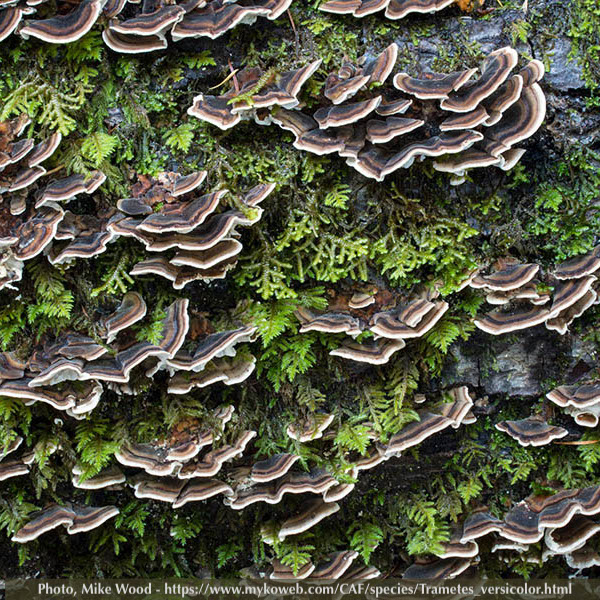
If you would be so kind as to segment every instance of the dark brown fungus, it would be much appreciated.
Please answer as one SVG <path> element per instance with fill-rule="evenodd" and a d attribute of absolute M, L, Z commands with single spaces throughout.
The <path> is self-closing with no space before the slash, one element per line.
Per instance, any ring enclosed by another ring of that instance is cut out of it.
<path fill-rule="evenodd" d="M 186 14 L 181 21 L 175 24 L 171 31 L 173 40 L 177 41 L 190 37 L 207 37 L 211 39 L 216 39 L 240 23 L 252 24 L 260 16 L 268 16 L 271 11 L 267 8 L 256 6 L 245 6 L 235 3 L 227 3 L 222 0 L 215 0 L 204 6 L 196 9 Z"/>
<path fill-rule="evenodd" d="M 222 198 L 227 192 L 227 190 L 223 190 L 218 192 L 207 194 L 189 202 L 183 202 L 170 204 L 166 204 L 160 212 L 146 216 L 137 228 L 143 231 L 153 233 L 162 233 L 169 232 L 188 233 L 203 223 L 209 215 L 213 213 Z"/>
<path fill-rule="evenodd" d="M 557 266 L 553 273 L 556 278 L 561 279 L 576 279 L 584 277 L 593 273 L 600 268 L 600 245 L 595 247 L 592 251 L 584 255 L 578 256 L 562 263 Z"/>
<path fill-rule="evenodd" d="M 401 339 L 396 340 L 380 340 L 370 343 L 360 343 L 352 341 L 345 341 L 337 348 L 331 351 L 330 355 L 348 359 L 354 361 L 377 365 L 386 364 L 394 353 L 405 347 L 405 342 Z"/>
<path fill-rule="evenodd" d="M 284 454 L 276 454 L 265 460 L 255 463 L 252 468 L 250 477 L 253 481 L 260 482 L 268 482 L 281 477 L 286 474 L 293 465 L 300 457 L 294 454 Z"/>
<path fill-rule="evenodd" d="M 111 343 L 116 337 L 117 333 L 128 328 L 146 316 L 147 307 L 141 295 L 136 292 L 127 292 L 124 296 L 118 309 L 102 321 L 100 325 L 104 332 L 107 343 Z"/>
<path fill-rule="evenodd" d="M 72 12 L 66 15 L 62 15 L 43 20 L 30 21 L 25 27 L 21 28 L 19 33 L 23 38 L 34 37 L 50 43 L 64 44 L 76 41 L 88 33 L 102 12 L 103 0 L 83 0 Z"/>
<path fill-rule="evenodd" d="M 543 323 L 549 319 L 551 315 L 549 310 L 538 306 L 528 307 L 527 306 L 510 311 L 494 311 L 485 315 L 486 316 L 474 320 L 475 326 L 484 331 L 493 335 L 498 335 L 529 328 Z"/>
<path fill-rule="evenodd" d="M 397 455 L 407 449 L 420 443 L 432 435 L 448 427 L 452 424 L 452 420 L 438 414 L 426 413 L 420 414 L 420 420 L 407 425 L 398 433 L 391 437 L 385 452 L 389 456 Z"/>
<path fill-rule="evenodd" d="M 477 69 L 473 68 L 464 71 L 452 73 L 447 75 L 435 73 L 427 74 L 421 78 L 414 78 L 405 73 L 400 73 L 395 76 L 393 82 L 395 88 L 423 100 L 440 99 L 446 99 L 450 93 L 459 89 L 476 73 Z"/>
<path fill-rule="evenodd" d="M 440 131 L 446 131 L 461 130 L 474 128 L 485 122 L 489 116 L 485 108 L 481 106 L 477 106 L 474 110 L 464 113 L 456 113 L 445 119 L 440 125 Z"/>
<path fill-rule="evenodd" d="M 589 383 L 591 384 L 561 386 L 547 393 L 546 396 L 549 400 L 562 407 L 572 406 L 576 408 L 584 408 L 600 404 L 600 383 Z"/>
<path fill-rule="evenodd" d="M 401 19 L 411 13 L 433 13 L 441 10 L 453 4 L 455 0 L 390 0 L 385 12 L 385 16 L 390 19 L 396 20 Z"/>
<path fill-rule="evenodd" d="M 299 425 L 297 424 L 292 424 L 287 427 L 286 432 L 289 437 L 303 443 L 304 442 L 310 441 L 321 438 L 326 428 L 331 424 L 335 417 L 333 414 L 316 414 L 309 420 Z"/>
<path fill-rule="evenodd" d="M 222 494 L 230 497 L 233 493 L 232 488 L 224 482 L 208 479 L 208 480 L 188 482 L 173 503 L 173 508 L 179 508 L 190 502 L 197 502 Z"/>
<path fill-rule="evenodd" d="M 77 533 L 86 532 L 101 526 L 105 522 L 120 513 L 118 508 L 114 506 L 100 507 L 89 507 L 74 508 L 74 518 L 72 524 L 67 526 L 67 532 L 72 535 Z"/>
<path fill-rule="evenodd" d="M 320 5 L 319 9 L 325 12 L 336 14 L 352 14 L 361 6 L 362 0 L 330 0 Z"/>
<path fill-rule="evenodd" d="M 181 6 L 175 5 L 165 5 L 152 12 L 140 15 L 120 22 L 115 20 L 111 22 L 110 27 L 111 31 L 121 34 L 145 37 L 160 34 L 182 19 L 185 11 Z"/>
<path fill-rule="evenodd" d="M 441 301 L 433 303 L 425 303 L 420 302 L 406 306 L 398 312 L 389 314 L 381 313 L 374 315 L 373 320 L 374 324 L 370 327 L 370 331 L 381 337 L 391 339 L 408 339 L 420 337 L 433 328 L 446 312 L 450 306 L 445 302 Z M 414 327 L 409 326 L 405 321 L 401 321 L 402 317 L 410 322 L 416 323 Z"/>
<path fill-rule="evenodd" d="M 65 507 L 54 505 L 29 516 L 34 517 L 24 526 L 20 528 L 12 538 L 12 542 L 25 543 L 33 540 L 45 533 L 62 525 L 71 525 L 76 515 L 72 509 Z"/>
<path fill-rule="evenodd" d="M 503 421 L 496 424 L 496 429 L 503 431 L 518 441 L 521 446 L 541 446 L 551 443 L 553 440 L 562 438 L 568 435 L 568 431 L 561 427 L 549 426 L 541 417 L 528 417 L 530 418 L 514 421 Z"/>
<path fill-rule="evenodd" d="M 284 540 L 287 536 L 296 535 L 305 532 L 324 519 L 338 511 L 340 507 L 337 503 L 325 503 L 320 499 L 308 502 L 299 514 L 284 521 L 278 533 L 279 540 Z"/>
<path fill-rule="evenodd" d="M 16 29 L 26 12 L 21 7 L 15 6 L 8 6 L 0 11 L 0 41 L 2 41 L 9 37 Z"/>
<path fill-rule="evenodd" d="M 528 283 L 535 277 L 539 270 L 539 265 L 535 264 L 510 264 L 489 275 L 478 274 L 471 280 L 469 285 L 473 288 L 479 289 L 481 288 L 500 291 L 508 291 L 517 289 Z"/>
<path fill-rule="evenodd" d="M 467 558 L 449 558 L 447 559 L 440 559 L 426 563 L 415 563 L 406 570 L 403 575 L 403 579 L 416 580 L 431 580 L 450 579 L 456 577 L 465 571 L 471 564 L 471 559 Z"/>
<path fill-rule="evenodd" d="M 109 22 L 109 27 L 102 32 L 102 36 L 104 43 L 112 50 L 124 54 L 138 54 L 156 51 L 166 49 L 168 45 L 166 38 L 162 35 L 142 36 L 123 34 L 112 30 Z"/>
<path fill-rule="evenodd" d="M 395 138 L 410 132 L 420 127 L 424 124 L 424 120 L 404 118 L 390 117 L 384 121 L 376 120 L 369 120 L 366 125 L 366 139 L 375 144 L 381 144 L 389 142 Z"/>
<path fill-rule="evenodd" d="M 483 537 L 489 533 L 502 531 L 501 530 L 503 524 L 501 520 L 494 517 L 489 513 L 482 510 L 480 510 L 470 514 L 464 522 L 462 536 L 460 540 L 462 544 L 468 543 L 470 541 Z"/>
<path fill-rule="evenodd" d="M 358 335 L 363 331 L 359 320 L 351 315 L 343 313 L 326 313 L 315 317 L 311 320 L 301 323 L 300 333 L 312 331 L 317 331 L 327 333 L 344 333 L 354 337 Z"/>
<path fill-rule="evenodd" d="M 508 150 L 515 144 L 532 136 L 541 125 L 545 117 L 546 109 L 546 102 L 544 94 L 540 86 L 536 83 L 528 87 L 524 88 L 519 101 L 508 108 L 498 123 L 488 128 L 485 138 L 491 140 L 487 149 L 492 155 L 497 156 Z"/>
<path fill-rule="evenodd" d="M 552 304 L 550 308 L 553 318 L 563 311 L 571 307 L 584 297 L 590 290 L 597 278 L 593 276 L 589 275 L 575 280 L 566 280 L 559 283 L 556 287 L 554 291 Z"/>
<path fill-rule="evenodd" d="M 91 194 L 105 181 L 106 177 L 101 171 L 95 171 L 88 177 L 81 175 L 73 175 L 63 179 L 57 180 L 46 186 L 39 200 L 36 202 L 35 207 L 39 208 L 51 202 L 57 202 L 70 200 L 77 195 L 82 193 Z"/>
<path fill-rule="evenodd" d="M 23 377 L 27 364 L 19 359 L 12 353 L 8 352 L 2 352 L 0 355 L 0 381 L 5 380 L 19 379 Z"/>
<path fill-rule="evenodd" d="M 374 98 L 356 103 L 337 105 L 330 108 L 326 108 L 320 109 L 315 112 L 314 117 L 321 129 L 327 129 L 331 127 L 339 127 L 357 122 L 371 113 L 378 107 L 381 102 L 381 95 Z"/>
<path fill-rule="evenodd" d="M 331 554 L 321 563 L 320 562 L 310 576 L 310 579 L 325 579 L 329 580 L 342 578 L 351 566 L 354 561 L 358 556 L 358 553 L 354 551 L 339 551 Z"/>
<path fill-rule="evenodd" d="M 562 335 L 566 334 L 570 325 L 574 319 L 579 317 L 593 305 L 597 302 L 597 292 L 592 288 L 573 304 L 557 313 L 553 312 L 551 316 L 545 323 L 547 329 L 556 331 Z"/>
<path fill-rule="evenodd" d="M 484 61 L 481 70 L 481 76 L 467 85 L 463 85 L 460 90 L 449 94 L 448 98 L 442 99 L 440 105 L 442 109 L 454 112 L 466 113 L 474 110 L 480 102 L 492 94 L 502 85 L 518 62 L 518 54 L 513 48 L 504 47 L 489 54 Z"/>

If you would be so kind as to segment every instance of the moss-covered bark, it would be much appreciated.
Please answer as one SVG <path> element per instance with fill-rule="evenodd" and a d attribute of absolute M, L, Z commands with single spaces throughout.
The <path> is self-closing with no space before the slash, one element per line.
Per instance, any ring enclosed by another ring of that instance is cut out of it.
<path fill-rule="evenodd" d="M 33 119 L 27 133 L 41 136 L 57 129 L 66 136 L 48 167 L 64 175 L 101 169 L 109 179 L 96 194 L 70 203 L 71 212 L 93 214 L 116 205 L 138 179 L 167 171 L 208 170 L 207 189 L 243 190 L 261 182 L 277 182 L 260 224 L 242 234 L 244 249 L 236 269 L 223 281 L 190 284 L 179 294 L 164 280 L 124 277 L 143 252 L 127 239 L 118 240 L 105 255 L 64 268 L 50 268 L 41 256 L 27 266 L 18 292 L 0 291 L 0 345 L 25 357 L 36 344 L 63 330 L 93 331 L 93 315 L 110 313 L 126 290 L 140 291 L 151 311 L 184 294 L 194 312 L 223 327 L 237 320 L 259 323 L 259 338 L 249 349 L 257 358 L 256 374 L 238 387 L 217 385 L 182 396 L 168 396 L 163 380 L 137 377 L 138 393 L 124 397 L 108 391 L 86 422 L 63 418 L 45 405 L 28 406 L 0 397 L 0 443 L 16 432 L 40 450 L 30 476 L 0 483 L 0 578 L 34 573 L 45 577 L 232 574 L 254 563 L 265 565 L 277 551 L 281 556 L 302 552 L 316 560 L 330 552 L 352 546 L 382 571 L 402 570 L 417 555 L 428 555 L 473 508 L 485 504 L 498 516 L 532 492 L 559 487 L 574 488 L 600 483 L 598 445 L 523 448 L 493 427 L 499 421 L 549 410 L 543 394 L 561 383 L 596 374 L 598 307 L 587 312 L 566 336 L 544 331 L 521 332 L 501 341 L 473 331 L 471 319 L 483 301 L 472 291 L 455 292 L 464 271 L 508 254 L 546 267 L 589 250 L 598 242 L 599 124 L 597 55 L 600 18 L 592 1 L 555 2 L 536 0 L 525 9 L 516 1 L 490 6 L 489 14 L 464 14 L 454 7 L 437 14 L 390 22 L 379 16 L 357 19 L 324 15 L 309 2 L 298 0 L 280 20 L 239 27 L 217 41 L 185 41 L 143 58 L 118 56 L 103 46 L 99 25 L 80 41 L 63 47 L 11 38 L 0 43 L 0 120 L 25 112 Z M 526 144 L 527 153 L 514 170 L 479 169 L 459 188 L 425 162 L 378 183 L 364 179 L 337 158 L 311 156 L 293 149 L 291 134 L 246 123 L 224 133 L 185 114 L 195 95 L 221 84 L 233 69 L 251 65 L 286 70 L 322 57 L 323 66 L 306 90 L 304 101 L 314 104 L 326 74 L 347 59 L 376 54 L 393 41 L 400 46 L 399 67 L 413 74 L 477 66 L 486 52 L 511 43 L 525 57 L 539 58 L 550 69 L 543 84 L 549 104 L 545 125 Z M 289 515 L 301 502 L 294 496 L 275 506 L 256 504 L 240 512 L 227 509 L 218 497 L 174 511 L 168 504 L 135 499 L 130 488 L 90 493 L 72 488 L 70 468 L 77 462 L 109 465 L 116 446 L 126 437 L 139 441 L 155 440 L 188 417 L 207 418 L 210 409 L 231 402 L 237 410 L 227 441 L 246 428 L 259 432 L 245 463 L 282 451 L 301 452 L 304 466 L 324 466 L 344 480 L 349 460 L 364 446 L 362 424 L 375 422 L 384 440 L 413 418 L 415 392 L 439 399 L 444 389 L 467 383 L 476 397 L 489 396 L 475 410 L 478 423 L 437 435 L 413 451 L 362 474 L 355 490 L 318 529 L 275 549 L 260 541 L 260 524 Z M 380 368 L 330 358 L 328 352 L 344 337 L 300 333 L 292 311 L 298 303 L 321 308 L 341 294 L 369 287 L 403 293 L 439 279 L 451 308 L 441 327 Z M 35 507 L 71 501 L 121 507 L 118 520 L 96 531 L 71 537 L 59 529 L 23 547 L 8 540 Z M 285 426 L 316 411 L 334 413 L 338 437 L 298 446 L 285 433 Z M 517 559 L 507 564 L 484 552 L 480 569 L 490 574 L 544 575 L 567 567 L 557 559 L 540 566 Z M 578 438 L 596 439 L 558 411 L 548 417 Z M 46 458 L 43 448 L 49 440 L 60 442 L 60 451 Z"/>

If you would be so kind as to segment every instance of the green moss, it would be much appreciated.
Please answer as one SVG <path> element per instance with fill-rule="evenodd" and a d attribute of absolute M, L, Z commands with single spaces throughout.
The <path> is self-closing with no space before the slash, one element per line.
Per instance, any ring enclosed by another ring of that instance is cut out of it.
<path fill-rule="evenodd" d="M 582 66 L 584 79 L 588 88 L 593 92 L 600 86 L 600 71 L 598 66 L 600 58 L 600 8 L 595 0 L 575 0 L 572 7 L 572 19 L 568 33 L 572 41 L 572 49 L 570 55 L 570 60 L 575 60 Z"/>
<path fill-rule="evenodd" d="M 595 207 L 595 203 L 600 191 L 600 177 L 598 170 L 600 155 L 592 150 L 583 146 L 575 146 L 568 149 L 563 155 L 562 159 L 552 165 L 550 177 L 537 186 L 534 210 L 526 216 L 525 223 L 526 238 L 533 240 L 539 248 L 547 252 L 553 261 L 558 262 L 570 257 L 587 252 L 593 247 L 600 222 L 600 215 Z"/>

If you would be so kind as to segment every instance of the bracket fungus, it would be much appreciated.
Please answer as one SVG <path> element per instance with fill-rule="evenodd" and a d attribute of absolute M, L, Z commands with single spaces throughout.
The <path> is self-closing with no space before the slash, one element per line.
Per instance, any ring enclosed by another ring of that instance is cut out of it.
<path fill-rule="evenodd" d="M 294 464 L 301 456 L 285 453 L 276 454 L 265 460 L 255 463 L 252 467 L 250 478 L 256 482 L 268 482 L 281 477 L 285 475 Z"/>
<path fill-rule="evenodd" d="M 334 14 L 344 15 L 349 14 L 359 18 L 374 14 L 381 11 L 385 11 L 385 17 L 394 20 L 399 20 L 412 13 L 427 14 L 437 12 L 455 3 L 455 0 L 329 0 L 319 7 L 322 11 Z"/>
<path fill-rule="evenodd" d="M 278 539 L 282 542 L 287 536 L 297 535 L 307 531 L 324 519 L 338 511 L 341 507 L 336 502 L 326 503 L 319 499 L 315 499 L 304 504 L 299 513 L 283 522 L 278 532 Z"/>
<path fill-rule="evenodd" d="M 471 566 L 472 560 L 468 558 L 455 557 L 453 558 L 439 559 L 427 562 L 417 562 L 410 566 L 403 574 L 403 579 L 414 580 L 430 580 L 451 579 L 458 576 Z"/>
<path fill-rule="evenodd" d="M 60 526 L 64 526 L 70 535 L 92 530 L 100 526 L 108 520 L 119 514 L 119 509 L 114 506 L 98 507 L 86 506 L 82 507 L 78 506 L 62 506 L 54 505 L 35 513 L 30 514 L 33 518 L 12 536 L 12 542 L 25 543 L 33 540 L 43 534 Z"/>
<path fill-rule="evenodd" d="M 358 556 L 358 552 L 346 550 L 332 553 L 323 561 L 317 564 L 316 569 L 310 574 L 310 579 L 322 579 L 333 580 L 342 578 L 350 568 L 355 560 Z"/>
<path fill-rule="evenodd" d="M 126 442 L 115 456 L 118 462 L 129 469 L 142 469 L 143 473 L 136 475 L 130 482 L 136 497 L 152 499 L 172 504 L 175 509 L 179 508 L 190 502 L 206 500 L 218 495 L 224 495 L 226 504 L 234 508 L 240 508 L 255 501 L 261 501 L 260 497 L 245 503 L 242 498 L 244 491 L 235 490 L 228 483 L 214 478 L 227 464 L 236 459 L 241 459 L 247 447 L 256 435 L 255 431 L 250 430 L 242 432 L 233 443 L 215 447 L 214 443 L 222 436 L 225 426 L 231 419 L 233 412 L 233 405 L 213 411 L 213 416 L 219 424 L 212 430 L 203 429 L 199 425 L 190 428 L 189 423 L 183 438 L 178 438 L 174 441 L 162 440 L 143 444 Z M 301 493 L 307 485 L 299 479 L 296 483 L 292 477 L 287 484 L 288 488 L 280 493 L 290 491 Z M 290 468 L 295 460 L 283 460 Z M 281 477 L 276 473 L 271 473 L 272 477 Z M 282 473 L 287 468 L 280 464 Z M 336 481 L 329 476 L 333 484 Z M 236 470 L 231 468 L 230 474 Z M 234 505 L 237 501 L 241 506 Z M 299 476 L 306 477 L 304 473 Z"/>
<path fill-rule="evenodd" d="M 106 178 L 100 171 L 93 172 L 89 178 L 77 175 L 55 180 L 44 186 L 37 181 L 46 174 L 46 169 L 40 165 L 53 155 L 61 140 L 61 134 L 57 132 L 36 145 L 32 138 L 20 139 L 30 121 L 27 116 L 22 115 L 16 119 L 0 122 L 0 211 L 3 223 L 0 232 L 0 288 L 11 287 L 22 278 L 23 262 L 38 256 L 49 249 L 51 244 L 59 235 L 59 228 L 67 213 L 59 203 L 68 202 L 81 193 L 92 194 Z"/>
<path fill-rule="evenodd" d="M 419 420 L 404 426 L 400 432 L 393 435 L 385 447 L 385 456 L 398 456 L 405 450 L 421 443 L 432 435 L 449 427 L 456 429 L 462 424 L 468 421 L 473 402 L 466 387 L 455 389 L 453 394 L 455 401 L 451 403 L 444 403 L 440 405 L 431 412 L 427 410 L 418 411 Z"/>
<path fill-rule="evenodd" d="M 116 52 L 125 53 L 144 53 L 166 48 L 169 43 L 166 36 L 169 32 L 173 41 L 201 37 L 216 39 L 240 24 L 252 25 L 259 17 L 275 20 L 289 8 L 294 0 L 254 0 L 250 5 L 242 0 L 206 0 L 168 4 L 147 5 L 135 0 L 83 0 L 65 14 L 59 13 L 44 19 L 34 19 L 38 6 L 44 0 L 16 0 L 0 6 L 0 42 L 16 31 L 24 39 L 32 37 L 54 44 L 67 44 L 75 41 L 87 34 L 102 16 L 108 18 L 108 25 L 103 32 L 103 39 L 107 46 Z"/>
<path fill-rule="evenodd" d="M 153 257 L 138 263 L 130 273 L 134 275 L 158 274 L 172 281 L 174 289 L 180 289 L 192 281 L 223 278 L 235 264 L 242 245 L 238 240 L 237 226 L 250 226 L 260 219 L 263 210 L 258 205 L 274 190 L 275 184 L 257 185 L 235 202 L 236 209 L 213 214 L 223 196 L 228 192 L 224 190 L 190 199 L 189 195 L 205 180 L 206 173 L 201 171 L 185 176 L 164 172 L 136 197 L 122 199 L 116 204 L 121 211 L 86 215 L 75 215 L 58 204 L 81 193 L 93 193 L 104 180 L 104 175 L 96 171 L 88 180 L 77 174 L 51 183 L 41 191 L 33 208 L 27 210 L 27 204 L 19 203 L 19 211 L 7 220 L 5 237 L 0 238 L 0 288 L 21 279 L 23 262 L 45 252 L 51 265 L 67 264 L 78 258 L 91 258 L 106 251 L 108 245 L 120 237 L 132 237 L 142 242 Z M 14 213 L 14 201 L 9 209 Z M 154 206 L 163 206 L 156 212 Z M 9 192 L 12 184 L 7 180 Z"/>
<path fill-rule="evenodd" d="M 321 61 L 317 60 L 300 69 L 279 74 L 273 72 L 264 85 L 258 86 L 262 76 L 259 68 L 248 68 L 237 73 L 236 78 L 237 86 L 221 96 L 199 95 L 195 97 L 192 105 L 187 112 L 192 116 L 210 123 L 224 130 L 229 129 L 241 121 L 246 112 L 280 106 L 287 109 L 296 107 L 299 103 L 298 95 L 302 87 L 320 66 Z"/>
<path fill-rule="evenodd" d="M 547 398 L 559 406 L 564 407 L 571 406 L 575 408 L 586 408 L 600 404 L 600 383 L 594 382 L 578 385 L 565 385 L 554 389 L 546 394 Z"/>
<path fill-rule="evenodd" d="M 573 417 L 578 425 L 585 427 L 596 427 L 600 421 L 600 384 L 593 381 L 579 385 L 561 386 L 545 394 L 547 398 L 559 406 L 565 409 L 565 412 Z"/>
<path fill-rule="evenodd" d="M 4 449 L 0 453 L 0 482 L 15 477 L 29 474 L 31 465 L 34 461 L 35 457 L 35 452 L 30 450 L 26 451 L 18 456 L 10 456 L 10 458 L 6 458 L 20 448 L 23 442 L 23 438 L 18 436 Z M 53 453 L 58 448 L 53 444 L 49 449 L 49 454 Z"/>
<path fill-rule="evenodd" d="M 260 125 L 275 124 L 294 133 L 294 147 L 320 155 L 336 153 L 363 175 L 381 181 L 388 175 L 427 157 L 437 157 L 434 168 L 461 178 L 468 169 L 493 165 L 507 171 L 518 162 L 525 150 L 512 147 L 534 135 L 544 119 L 546 108 L 545 97 L 538 83 L 545 73 L 541 62 L 533 60 L 517 74 L 511 75 L 518 62 L 518 54 L 513 48 L 505 47 L 490 53 L 483 62 L 478 79 L 473 79 L 477 68 L 448 74 L 428 73 L 416 78 L 402 72 L 393 77 L 393 87 L 388 82 L 398 55 L 398 46 L 392 44 L 373 60 L 362 58 L 357 66 L 347 62 L 338 71 L 328 74 L 319 108 L 311 115 L 299 107 L 298 94 L 302 85 L 319 66 L 319 60 L 295 72 L 303 74 L 292 94 L 264 104 L 254 90 L 263 75 L 269 81 L 278 82 L 278 76 L 270 72 L 264 74 L 257 68 L 243 69 L 230 89 L 220 96 L 198 95 L 188 114 L 224 129 L 232 127 L 244 119 L 253 119 Z M 379 3 L 372 0 L 334 0 L 323 5 L 321 9 L 341 13 L 374 9 Z M 392 1 L 387 8 L 399 18 L 409 11 L 409 0 Z M 421 11 L 428 2 L 418 2 L 411 9 Z M 377 94 L 371 94 L 369 83 L 378 82 Z M 376 114 L 384 116 L 385 120 L 373 119 Z M 435 1 L 435 6 L 440 8 L 446 4 Z M 291 77 L 285 72 L 280 79 Z M 267 90 L 276 84 L 268 83 Z M 245 100 L 252 93 L 252 101 Z"/>
<path fill-rule="evenodd" d="M 72 470 L 73 476 L 72 482 L 74 487 L 79 489 L 92 490 L 104 489 L 124 483 L 126 478 L 122 471 L 116 466 L 110 467 L 102 471 L 98 475 L 84 479 L 82 478 L 83 470 L 81 467 L 76 465 Z"/>
<path fill-rule="evenodd" d="M 568 431 L 561 427 L 550 426 L 540 417 L 535 416 L 524 419 L 513 421 L 504 421 L 500 422 L 495 425 L 496 429 L 505 432 L 513 438 L 516 439 L 521 446 L 540 446 L 548 444 L 556 439 L 560 439 L 568 435 Z"/>
<path fill-rule="evenodd" d="M 332 414 L 315 414 L 312 418 L 301 424 L 292 424 L 287 427 L 286 432 L 289 437 L 300 442 L 306 442 L 323 437 L 323 432 L 330 426 L 336 416 Z"/>
<path fill-rule="evenodd" d="M 501 308 L 474 319 L 475 325 L 480 329 L 494 335 L 512 332 L 544 324 L 547 329 L 555 331 L 562 335 L 566 334 L 572 322 L 597 302 L 598 294 L 596 277 L 588 273 L 589 269 L 577 265 L 588 265 L 591 254 L 580 258 L 575 258 L 568 262 L 574 266 L 571 277 L 566 278 L 557 276 L 561 268 L 544 276 L 544 284 L 537 277 L 542 273 L 538 264 L 518 263 L 515 259 L 509 258 L 500 259 L 496 263 L 497 270 L 487 275 L 479 273 L 469 279 L 467 285 L 474 289 L 480 289 L 485 292 L 488 303 L 501 306 Z M 552 293 L 539 288 L 547 282 L 553 287 Z"/>
<path fill-rule="evenodd" d="M 236 510 L 240 510 L 252 504 L 259 502 L 270 504 L 279 504 L 285 494 L 301 494 L 310 493 L 324 496 L 333 487 L 337 485 L 337 480 L 323 469 L 313 469 L 307 473 L 301 472 L 290 472 L 271 483 L 256 485 L 237 491 L 234 496 L 226 501 L 227 505 Z"/>
<path fill-rule="evenodd" d="M 156 344 L 135 341 L 130 328 L 146 316 L 146 304 L 139 294 L 132 292 L 126 294 L 117 310 L 98 320 L 98 335 L 106 339 L 101 343 L 82 333 L 59 333 L 52 344 L 41 344 L 25 362 L 18 361 L 9 353 L 0 353 L 0 394 L 5 397 L 20 399 L 27 405 L 42 402 L 77 419 L 82 419 L 98 405 L 105 387 L 114 384 L 129 384 L 132 371 L 140 366 L 148 378 L 161 369 L 168 369 L 172 374 L 180 370 L 186 371 L 193 367 L 199 371 L 208 365 L 210 370 L 221 368 L 225 376 L 214 379 L 211 383 L 225 379 L 228 386 L 238 383 L 250 375 L 254 367 L 253 359 L 245 358 L 233 366 L 211 361 L 218 356 L 235 355 L 234 344 L 250 340 L 255 329 L 249 326 L 209 337 L 209 343 L 200 344 L 195 361 L 190 366 L 186 364 L 186 354 L 180 353 L 189 332 L 188 299 L 178 299 L 168 306 L 161 321 L 160 340 Z"/>
<path fill-rule="evenodd" d="M 236 229 L 240 226 L 249 226 L 259 221 L 263 212 L 259 205 L 275 188 L 275 184 L 263 184 L 250 189 L 237 203 L 241 210 L 230 210 L 215 214 L 222 198 L 228 194 L 227 189 L 191 198 L 187 198 L 205 178 L 205 172 L 198 172 L 191 175 L 165 174 L 159 179 L 151 181 L 149 188 L 136 197 L 119 200 L 118 206 L 121 211 L 112 216 L 106 227 L 113 237 L 128 237 L 139 241 L 152 256 L 136 264 L 130 272 L 133 276 L 158 275 L 172 282 L 174 289 L 181 289 L 194 280 L 222 279 L 235 264 L 242 245 L 236 238 L 240 236 Z"/>
<path fill-rule="evenodd" d="M 26 21 L 26 26 L 19 28 L 19 34 L 25 39 L 32 37 L 51 43 L 58 44 L 70 43 L 79 39 L 89 32 L 101 14 L 105 0 L 82 0 L 71 12 L 65 15 L 60 15 L 45 19 L 33 20 Z"/>
<path fill-rule="evenodd" d="M 586 545 L 593 536 L 600 531 L 600 527 L 596 522 L 600 509 L 600 485 L 586 488 L 559 491 L 553 495 L 545 496 L 531 496 L 513 506 L 502 519 L 494 518 L 482 508 L 469 515 L 462 525 L 461 543 L 466 545 L 487 536 L 493 536 L 494 542 L 491 552 L 516 552 L 526 560 L 534 561 L 539 564 L 555 556 L 563 557 L 570 567 L 580 563 L 582 568 L 586 568 L 594 563 L 594 554 Z M 541 550 L 538 555 L 535 547 L 531 548 L 531 544 L 540 544 Z"/>
<path fill-rule="evenodd" d="M 368 364 L 379 365 L 388 363 L 392 355 L 399 350 L 403 349 L 407 344 L 402 340 L 395 340 L 383 339 L 368 343 L 360 343 L 352 341 L 345 341 L 336 349 L 330 351 L 330 355 Z"/>
<path fill-rule="evenodd" d="M 600 245 L 594 248 L 591 252 L 568 260 L 558 265 L 554 271 L 554 276 L 558 279 L 564 280 L 579 279 L 596 272 L 600 267 Z"/>
<path fill-rule="evenodd" d="M 330 311 L 319 313 L 300 307 L 295 311 L 295 316 L 301 322 L 300 333 L 312 331 L 334 334 L 344 333 L 354 339 L 367 330 L 375 334 L 375 340 L 364 342 L 344 340 L 338 348 L 330 351 L 330 355 L 368 364 L 379 365 L 386 364 L 394 353 L 406 347 L 406 340 L 422 337 L 436 325 L 448 309 L 449 305 L 442 301 L 432 301 L 422 297 L 406 299 L 397 299 L 397 307 L 374 313 L 370 308 L 375 304 L 375 298 L 371 297 L 352 306 L 354 295 L 348 303 L 348 312 L 336 312 Z"/>

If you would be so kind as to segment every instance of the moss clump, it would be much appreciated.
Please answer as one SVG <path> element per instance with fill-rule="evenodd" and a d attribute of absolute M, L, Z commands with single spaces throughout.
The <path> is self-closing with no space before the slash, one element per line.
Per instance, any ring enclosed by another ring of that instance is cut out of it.
<path fill-rule="evenodd" d="M 572 41 L 572 49 L 569 56 L 571 60 L 576 60 L 582 66 L 584 79 L 589 90 L 593 92 L 595 97 L 595 92 L 600 84 L 600 70 L 599 66 L 600 54 L 600 8 L 595 0 L 574 0 L 571 14 L 572 20 L 568 34 Z M 596 104 L 597 100 L 592 100 L 592 104 Z"/>

